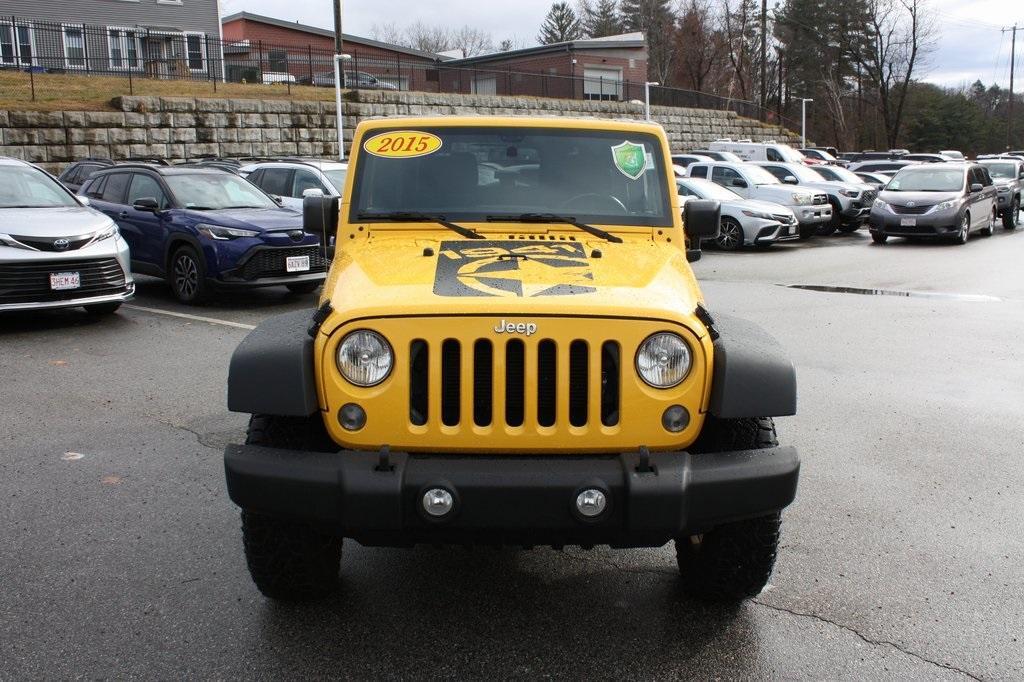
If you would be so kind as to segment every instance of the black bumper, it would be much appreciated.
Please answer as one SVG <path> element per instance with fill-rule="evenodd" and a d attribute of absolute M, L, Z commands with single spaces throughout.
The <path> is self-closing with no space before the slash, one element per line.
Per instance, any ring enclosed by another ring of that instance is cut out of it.
<path fill-rule="evenodd" d="M 573 456 L 449 455 L 390 453 L 385 471 L 379 453 L 363 452 L 318 453 L 229 444 L 225 451 L 227 486 L 231 500 L 244 509 L 321 524 L 367 545 L 402 546 L 421 543 L 548 545 L 610 545 L 616 547 L 660 546 L 675 537 L 700 533 L 721 523 L 772 513 L 785 507 L 795 499 L 800 460 L 794 447 L 693 455 L 685 452 L 651 453 L 647 471 L 639 454 Z M 443 519 L 430 518 L 419 503 L 426 489 L 444 487 L 455 496 L 455 508 Z M 575 497 L 586 488 L 602 489 L 609 502 L 602 516 L 586 519 L 575 511 Z"/>

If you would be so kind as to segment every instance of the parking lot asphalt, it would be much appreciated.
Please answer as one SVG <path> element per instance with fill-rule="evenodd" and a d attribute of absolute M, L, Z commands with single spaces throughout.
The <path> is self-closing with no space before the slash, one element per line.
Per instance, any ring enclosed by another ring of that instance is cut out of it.
<path fill-rule="evenodd" d="M 892 679 L 1018 679 L 1024 676 L 1024 468 L 1019 465 L 1024 436 L 1024 369 L 1018 345 L 1024 331 L 1024 231 L 1000 232 L 958 247 L 901 241 L 875 247 L 864 232 L 736 254 L 709 253 L 694 267 L 711 309 L 757 320 L 790 349 L 799 377 L 799 416 L 777 420 L 781 442 L 798 446 L 804 462 L 797 502 L 785 513 L 783 545 L 772 583 L 758 598 L 734 610 L 695 603 L 680 594 L 671 546 L 653 550 L 372 549 L 345 543 L 341 593 L 316 605 L 280 605 L 264 600 L 249 580 L 242 553 L 238 514 L 223 488 L 222 447 L 243 438 L 246 417 L 225 411 L 225 380 L 229 355 L 251 325 L 272 314 L 314 305 L 315 298 L 269 289 L 233 295 L 201 308 L 180 307 L 157 280 L 142 278 L 135 301 L 108 319 L 91 319 L 78 310 L 0 317 L 0 533 L 0 678 L 538 677 Z M 789 285 L 852 287 L 932 295 L 867 295 L 798 289 Z"/>

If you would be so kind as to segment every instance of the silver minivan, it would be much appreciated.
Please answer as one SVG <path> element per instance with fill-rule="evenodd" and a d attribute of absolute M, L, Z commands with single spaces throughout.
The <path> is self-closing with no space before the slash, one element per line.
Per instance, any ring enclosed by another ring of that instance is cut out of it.
<path fill-rule="evenodd" d="M 24 161 L 0 157 L 0 311 L 26 310 L 83 306 L 91 314 L 110 314 L 134 293 L 135 285 L 130 271 L 128 246 L 109 217 L 89 207 L 88 200 L 74 195 L 49 174 Z"/>

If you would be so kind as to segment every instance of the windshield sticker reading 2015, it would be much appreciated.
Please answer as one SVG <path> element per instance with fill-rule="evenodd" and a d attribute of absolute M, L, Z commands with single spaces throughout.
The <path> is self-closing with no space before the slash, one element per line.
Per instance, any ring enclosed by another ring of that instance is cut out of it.
<path fill-rule="evenodd" d="M 441 149 L 443 143 L 440 137 L 426 132 L 405 130 L 403 131 L 394 131 L 376 135 L 366 140 L 363 144 L 363 150 L 375 156 L 393 158 L 410 158 L 423 156 L 431 154 Z"/>

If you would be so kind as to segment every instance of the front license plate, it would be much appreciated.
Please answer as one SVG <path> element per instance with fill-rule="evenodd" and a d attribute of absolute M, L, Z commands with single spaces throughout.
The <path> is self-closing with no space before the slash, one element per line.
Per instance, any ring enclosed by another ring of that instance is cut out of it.
<path fill-rule="evenodd" d="M 295 272 L 310 271 L 310 260 L 309 256 L 286 257 L 286 271 L 290 273 Z"/>
<path fill-rule="evenodd" d="M 797 227 L 795 226 L 790 226 L 788 229 L 788 234 L 792 235 L 797 233 Z"/>
<path fill-rule="evenodd" d="M 916 226 L 916 218 L 902 218 L 900 224 L 905 227 L 909 227 Z"/>
<path fill-rule="evenodd" d="M 76 272 L 63 272 L 59 273 L 50 273 L 50 284 L 51 290 L 67 290 L 80 288 L 81 284 L 80 279 L 80 273 Z"/>

